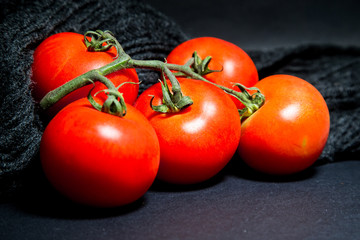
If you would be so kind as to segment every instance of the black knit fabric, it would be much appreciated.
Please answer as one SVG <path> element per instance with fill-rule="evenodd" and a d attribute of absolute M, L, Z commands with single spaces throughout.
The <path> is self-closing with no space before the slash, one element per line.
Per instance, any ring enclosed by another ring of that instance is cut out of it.
<path fill-rule="evenodd" d="M 31 96 L 30 81 L 32 57 L 33 52 L 37 45 L 47 37 L 55 33 L 67 31 L 82 33 L 86 31 L 99 29 L 112 31 L 124 48 L 127 53 L 135 59 L 156 59 L 163 60 L 175 46 L 187 39 L 176 24 L 163 15 L 142 2 L 130 0 L 102 1 L 83 0 L 74 2 L 70 1 L 45 1 L 39 0 L 30 2 L 14 1 L 4 4 L 1 13 L 1 20 L 0 31 L 6 33 L 0 48 L 1 55 L 0 76 L 1 105 L 0 114 L 0 194 L 6 190 L 13 189 L 20 185 L 22 177 L 33 170 L 38 162 L 39 144 L 44 127 L 36 105 Z M 291 48 L 249 52 L 259 70 L 260 78 L 277 73 L 293 74 L 310 82 L 322 93 L 328 105 L 331 116 L 331 127 L 329 139 L 324 151 L 317 163 L 324 163 L 352 159 L 360 159 L 360 120 L 360 48 L 356 47 L 330 46 L 300 46 Z M 142 83 L 140 92 L 158 80 L 159 76 L 157 72 L 146 70 L 137 70 Z"/>

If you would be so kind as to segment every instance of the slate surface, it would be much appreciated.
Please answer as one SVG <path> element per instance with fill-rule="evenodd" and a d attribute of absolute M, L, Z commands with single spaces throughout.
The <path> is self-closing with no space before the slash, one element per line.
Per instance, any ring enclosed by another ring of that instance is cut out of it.
<path fill-rule="evenodd" d="M 45 186 L 30 194 L 25 194 L 22 201 L 0 204 L 0 239 L 27 239 L 31 240 L 60 239 L 74 240 L 81 239 L 93 240 L 132 239 L 295 239 L 358 239 L 360 235 L 360 177 L 359 173 L 360 161 L 346 161 L 319 166 L 289 179 L 271 179 L 254 174 L 245 168 L 238 168 L 237 164 L 231 163 L 221 174 L 211 181 L 195 187 L 175 189 L 157 182 L 144 197 L 132 205 L 124 208 L 105 210 L 89 209 L 75 205 L 53 192 Z"/>

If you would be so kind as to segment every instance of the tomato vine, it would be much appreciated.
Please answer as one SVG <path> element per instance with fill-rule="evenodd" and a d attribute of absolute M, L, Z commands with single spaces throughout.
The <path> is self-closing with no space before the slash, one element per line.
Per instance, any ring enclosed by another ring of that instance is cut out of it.
<path fill-rule="evenodd" d="M 132 59 L 124 50 L 121 45 L 110 31 L 104 31 L 99 30 L 95 31 L 89 31 L 84 34 L 85 44 L 89 51 L 106 51 L 113 47 L 118 51 L 114 61 L 102 67 L 92 70 L 81 75 L 48 93 L 40 102 L 40 106 L 45 109 L 51 106 L 63 97 L 73 91 L 81 87 L 97 81 L 101 82 L 110 90 L 106 91 L 108 98 L 105 106 L 100 107 L 89 98 L 93 106 L 96 108 L 114 115 L 123 116 L 126 114 L 126 107 L 122 95 L 113 84 L 105 75 L 124 69 L 133 68 L 142 68 L 162 71 L 164 78 L 167 77 L 171 83 L 171 93 L 165 85 L 163 89 L 163 94 L 169 96 L 163 103 L 162 107 L 153 106 L 155 111 L 166 112 L 177 112 L 189 106 L 193 103 L 191 98 L 183 95 L 181 91 L 181 87 L 176 77 L 178 74 L 194 79 L 203 81 L 218 87 L 230 95 L 234 96 L 242 102 L 245 108 L 239 110 L 241 118 L 248 117 L 263 105 L 265 98 L 257 88 L 247 88 L 240 84 L 236 84 L 240 91 L 236 91 L 232 89 L 211 82 L 202 76 L 214 71 L 206 68 L 212 57 L 207 57 L 203 60 L 199 58 L 196 54 L 184 65 L 172 64 L 156 60 L 140 60 Z M 250 94 L 248 90 L 254 90 L 255 94 Z M 118 106 L 114 108 L 108 106 Z M 88 38 L 92 36 L 90 40 Z"/>

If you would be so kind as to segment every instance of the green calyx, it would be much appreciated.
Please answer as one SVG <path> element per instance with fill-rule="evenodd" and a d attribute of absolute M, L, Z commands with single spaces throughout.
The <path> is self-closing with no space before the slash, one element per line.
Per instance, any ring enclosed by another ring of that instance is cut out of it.
<path fill-rule="evenodd" d="M 114 88 L 105 89 L 95 93 L 94 96 L 95 96 L 100 93 L 103 92 L 108 96 L 103 105 L 100 104 L 96 102 L 91 93 L 95 86 L 94 82 L 90 81 L 94 84 L 94 86 L 89 92 L 87 97 L 92 106 L 96 109 L 103 112 L 113 115 L 121 117 L 125 116 L 127 112 L 127 109 L 125 101 L 121 92 L 119 92 L 119 88 L 124 85 L 127 84 L 137 84 L 139 83 L 129 82 L 124 82 L 114 89 Z"/>
<path fill-rule="evenodd" d="M 152 96 L 150 103 L 151 108 L 155 111 L 157 112 L 164 113 L 173 113 L 178 112 L 183 109 L 193 104 L 193 101 L 188 96 L 182 97 L 177 101 L 175 100 L 176 98 L 174 94 L 170 91 L 168 86 L 165 79 L 165 81 L 161 82 L 160 80 L 163 96 L 163 100 L 162 98 L 163 103 L 160 105 L 156 105 L 156 106 L 152 104 L 155 96 Z"/>
<path fill-rule="evenodd" d="M 265 102 L 265 98 L 258 88 L 254 87 L 252 87 L 248 88 L 241 84 L 237 83 L 234 85 L 239 88 L 240 92 L 235 91 L 231 91 L 227 92 L 229 95 L 233 96 L 239 100 L 245 107 L 242 109 L 238 109 L 241 120 L 243 120 L 249 117 L 259 109 Z M 252 94 L 250 94 L 249 91 L 256 91 Z"/>
<path fill-rule="evenodd" d="M 192 70 L 196 73 L 202 76 L 215 72 L 220 72 L 223 70 L 212 70 L 208 67 L 212 57 L 210 56 L 205 57 L 205 59 L 201 59 L 201 57 L 197 54 L 196 50 L 193 54 L 193 58 L 194 60 L 191 66 Z"/>
<path fill-rule="evenodd" d="M 91 94 L 91 89 L 89 92 L 88 97 L 87 97 L 92 106 L 99 111 L 100 111 L 113 115 L 123 117 L 126 115 L 127 110 L 125 102 L 123 97 L 121 93 L 116 90 L 112 89 L 108 89 L 97 92 L 93 95 L 95 96 L 100 92 L 105 92 L 108 96 L 103 105 L 97 103 Z"/>
<path fill-rule="evenodd" d="M 117 52 L 117 54 L 115 58 L 117 58 L 122 48 L 120 44 L 117 40 L 112 32 L 108 30 L 103 31 L 99 30 L 95 30 L 97 31 L 87 31 L 84 35 L 84 41 L 88 51 L 101 52 L 108 51 L 111 47 L 115 47 Z M 88 37 L 90 37 L 91 35 L 91 39 L 89 41 Z"/>
<path fill-rule="evenodd" d="M 157 112 L 164 113 L 174 113 L 186 108 L 193 104 L 193 102 L 190 97 L 186 96 L 183 96 L 183 95 L 180 89 L 180 85 L 176 78 L 172 79 L 172 91 L 170 91 L 170 90 L 165 77 L 164 72 L 163 73 L 163 81 L 160 81 L 161 86 L 163 95 L 162 104 L 156 106 L 152 104 L 153 102 L 154 96 L 152 96 L 150 103 L 151 108 L 155 111 Z M 168 69 L 164 71 L 168 74 L 169 74 L 170 70 L 168 70 Z M 171 74 L 169 77 L 172 78 Z"/>
<path fill-rule="evenodd" d="M 110 95 L 110 91 L 108 97 L 102 106 L 101 104 L 100 104 L 95 101 L 91 94 L 88 95 L 88 99 L 92 106 L 99 111 L 100 111 L 113 115 L 123 117 L 125 116 L 127 111 L 125 102 L 123 100 L 122 95 L 120 98 L 115 95 L 113 95 L 113 91 Z"/>

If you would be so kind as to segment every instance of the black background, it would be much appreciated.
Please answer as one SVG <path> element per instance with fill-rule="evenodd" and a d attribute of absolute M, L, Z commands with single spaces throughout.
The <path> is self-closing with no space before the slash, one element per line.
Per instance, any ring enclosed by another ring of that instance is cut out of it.
<path fill-rule="evenodd" d="M 152 0 L 151 2 L 155 7 L 175 20 L 190 37 L 206 36 L 209 35 L 225 39 L 236 44 L 242 48 L 249 50 L 256 49 L 267 49 L 277 47 L 296 46 L 300 44 L 315 43 L 326 43 L 358 45 L 360 40 L 360 18 L 359 11 L 360 5 L 358 1 L 350 0 L 336 1 L 332 0 L 328 1 L 324 0 L 302 1 L 272 0 L 268 1 L 260 0 L 198 1 L 184 0 L 179 2 L 158 0 Z"/>
<path fill-rule="evenodd" d="M 0 204 L 0 239 L 128 239 L 360 239 L 360 161 L 351 161 L 338 162 L 314 167 L 303 173 L 285 179 L 269 178 L 255 174 L 245 167 L 234 161 L 215 178 L 209 182 L 197 186 L 176 188 L 162 184 L 156 183 L 145 196 L 132 205 L 116 209 L 92 209 L 79 206 L 69 202 L 45 186 L 37 192 L 32 191 L 17 202 L 5 202 Z M 360 8 L 358 1 L 288 1 L 282 0 L 262 1 L 258 0 L 236 1 L 192 1 L 184 0 L 180 2 L 160 0 L 148 2 L 178 23 L 189 37 L 206 36 L 204 35 L 219 37 L 234 43 L 246 50 L 259 49 L 270 49 L 287 46 L 295 46 L 307 43 L 353 45 L 359 46 L 360 34 L 360 18 L 358 12 Z M 51 194 L 40 194 L 44 190 Z"/>

